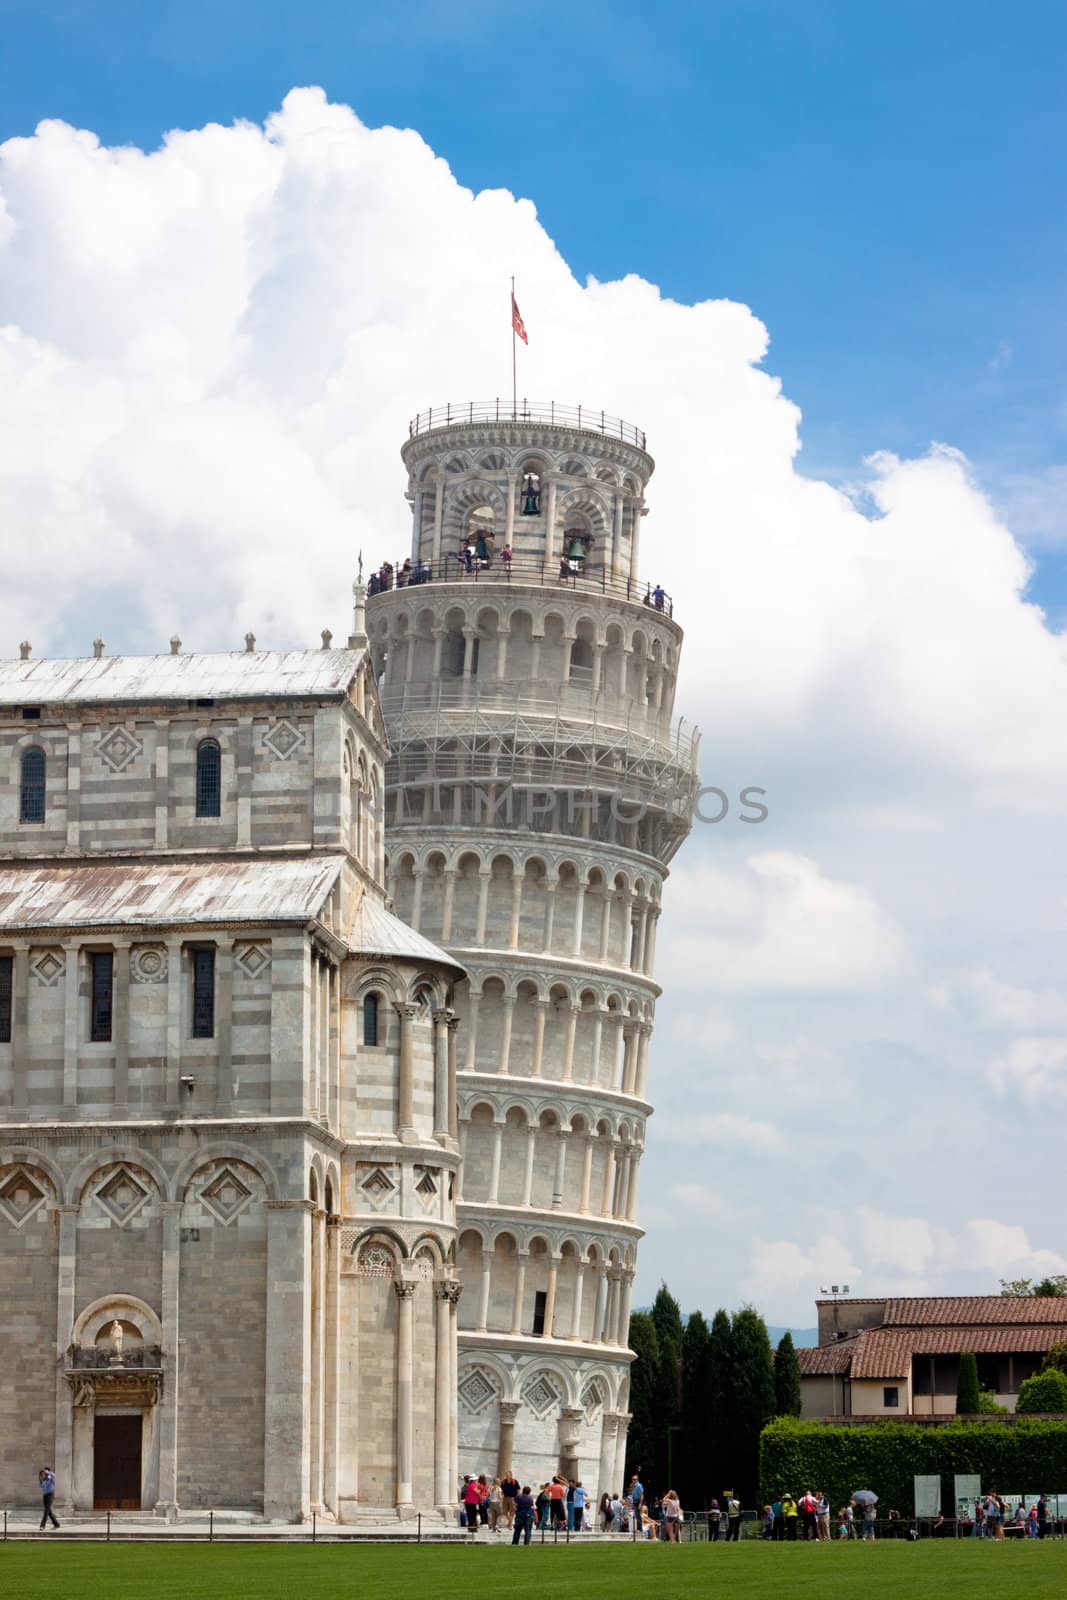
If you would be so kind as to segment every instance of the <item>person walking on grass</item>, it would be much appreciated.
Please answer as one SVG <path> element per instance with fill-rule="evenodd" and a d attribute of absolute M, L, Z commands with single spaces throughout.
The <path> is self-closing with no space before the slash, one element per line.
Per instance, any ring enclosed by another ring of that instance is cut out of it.
<path fill-rule="evenodd" d="M 727 1541 L 738 1541 L 740 1536 L 741 1518 L 741 1505 L 732 1490 L 727 1492 L 727 1516 L 728 1524 Z"/>
<path fill-rule="evenodd" d="M 831 1537 L 830 1528 L 830 1503 L 825 1493 L 821 1491 L 816 1494 L 816 1511 L 817 1533 L 819 1541 L 829 1541 Z"/>
<path fill-rule="evenodd" d="M 662 1518 L 667 1542 L 680 1542 L 680 1527 L 682 1512 L 679 1499 L 674 1489 L 669 1489 L 662 1500 Z"/>
<path fill-rule="evenodd" d="M 58 1529 L 60 1526 L 53 1512 L 53 1504 L 56 1487 L 54 1471 L 49 1467 L 43 1467 L 39 1472 L 38 1480 L 39 1488 L 42 1498 L 42 1516 L 39 1529 L 44 1530 L 50 1520 L 53 1528 Z"/>
<path fill-rule="evenodd" d="M 514 1529 L 511 1544 L 517 1545 L 521 1542 L 528 1546 L 531 1542 L 534 1518 L 534 1499 L 529 1486 L 524 1486 L 514 1498 Z"/>

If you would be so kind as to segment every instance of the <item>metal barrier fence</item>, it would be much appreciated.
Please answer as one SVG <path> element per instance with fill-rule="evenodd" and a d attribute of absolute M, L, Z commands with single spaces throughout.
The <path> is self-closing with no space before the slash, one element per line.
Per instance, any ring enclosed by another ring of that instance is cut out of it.
<path fill-rule="evenodd" d="M 646 450 L 645 431 L 603 411 L 582 405 L 570 406 L 551 401 L 532 401 L 525 398 L 510 403 L 498 397 L 489 401 L 445 403 L 418 414 L 409 424 L 409 437 L 413 438 L 438 429 L 481 423 L 532 423 L 571 428 L 617 438 Z"/>
<path fill-rule="evenodd" d="M 484 583 L 567 590 L 577 593 L 599 593 L 641 604 L 660 615 L 673 617 L 673 598 L 659 587 L 627 575 L 611 573 L 606 566 L 579 567 L 564 558 L 552 563 L 538 556 L 514 555 L 507 561 L 496 551 L 490 560 L 473 558 L 469 569 L 455 552 L 442 554 L 436 570 L 431 562 L 414 562 L 406 569 L 403 559 L 395 563 L 386 563 L 369 577 L 368 599 L 387 592 L 424 585 Z"/>

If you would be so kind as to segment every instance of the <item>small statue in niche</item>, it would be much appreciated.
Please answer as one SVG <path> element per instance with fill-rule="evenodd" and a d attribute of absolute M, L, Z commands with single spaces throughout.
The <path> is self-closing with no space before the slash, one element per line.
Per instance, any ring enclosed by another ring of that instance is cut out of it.
<path fill-rule="evenodd" d="M 524 475 L 522 486 L 522 496 L 521 515 L 528 516 L 535 516 L 540 514 L 540 482 L 538 476 L 531 472 Z"/>
<path fill-rule="evenodd" d="M 109 1363 L 114 1366 L 123 1366 L 124 1329 L 120 1321 L 116 1319 L 112 1323 L 109 1330 L 112 1353 Z"/>

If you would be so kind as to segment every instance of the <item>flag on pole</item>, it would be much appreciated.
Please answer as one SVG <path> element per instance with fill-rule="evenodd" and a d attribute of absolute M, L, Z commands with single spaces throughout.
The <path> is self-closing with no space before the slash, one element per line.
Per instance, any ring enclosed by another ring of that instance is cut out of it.
<path fill-rule="evenodd" d="M 512 321 L 513 331 L 524 343 L 528 345 L 528 338 L 522 318 L 513 292 L 511 297 L 512 315 Z"/>

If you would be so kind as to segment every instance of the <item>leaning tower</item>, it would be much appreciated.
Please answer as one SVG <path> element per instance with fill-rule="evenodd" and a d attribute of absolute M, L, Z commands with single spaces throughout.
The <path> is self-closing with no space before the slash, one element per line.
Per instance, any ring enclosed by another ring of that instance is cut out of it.
<path fill-rule="evenodd" d="M 648 1115 L 648 1056 L 657 986 L 652 973 L 666 866 L 689 831 L 698 739 L 671 720 L 682 635 L 669 597 L 639 581 L 639 541 L 652 462 L 641 430 L 601 412 L 526 402 L 516 415 L 494 403 L 442 407 L 415 417 L 402 451 L 413 518 L 412 544 L 372 586 L 367 622 L 393 754 L 387 778 L 389 881 L 397 912 L 419 932 L 449 949 L 468 974 L 453 998 L 459 1021 L 458 1107 L 460 1144 L 458 1429 L 460 1471 L 516 1472 L 522 1481 L 539 1482 L 561 1469 L 594 1492 L 621 1486 L 628 1420 L 628 1321 L 638 1241 L 638 1177 Z"/>

